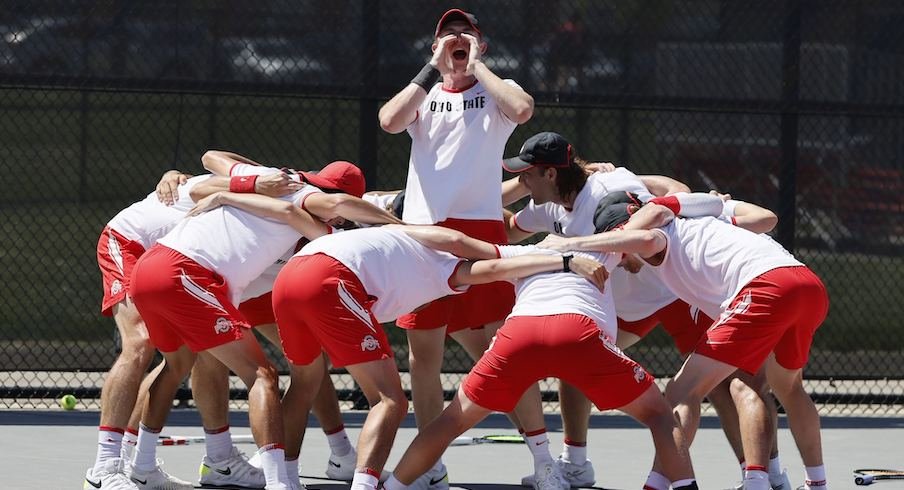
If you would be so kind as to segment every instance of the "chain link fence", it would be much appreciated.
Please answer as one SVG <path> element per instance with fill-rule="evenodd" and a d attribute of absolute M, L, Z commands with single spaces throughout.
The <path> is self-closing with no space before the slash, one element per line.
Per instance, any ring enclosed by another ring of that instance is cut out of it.
<path fill-rule="evenodd" d="M 364 0 L 155 1 L 13 0 L 0 13 L 0 189 L 0 408 L 40 408 L 64 393 L 75 393 L 87 408 L 96 408 L 102 377 L 118 354 L 113 322 L 98 315 L 101 290 L 94 248 L 103 226 L 116 212 L 150 192 L 161 173 L 171 168 L 200 173 L 199 157 L 208 147 L 229 149 L 277 166 L 315 169 L 336 158 L 356 161 L 365 171 L 370 189 L 398 189 L 405 184 L 409 137 L 382 133 L 376 121 L 379 106 L 407 83 L 428 58 L 435 21 L 450 5 L 437 1 Z M 682 180 L 696 190 L 717 189 L 776 210 L 781 219 L 774 236 L 825 279 L 832 301 L 831 313 L 815 340 L 806 383 L 825 414 L 900 414 L 904 400 L 904 304 L 900 287 L 904 280 L 904 67 L 904 5 L 895 0 L 701 0 L 674 2 L 667 0 L 500 0 L 492 2 L 464 1 L 457 5 L 475 13 L 490 47 L 483 59 L 496 74 L 519 82 L 536 100 L 535 116 L 512 135 L 506 155 L 515 154 L 525 138 L 541 129 L 561 132 L 587 159 L 617 162 L 640 174 L 665 174 Z M 673 375 L 681 361 L 667 337 L 656 331 L 629 352 L 658 376 Z M 446 389 L 451 391 L 472 363 L 451 343 L 446 360 Z M 347 375 L 335 372 L 341 398 L 356 407 L 363 401 Z M 400 331 L 388 325 L 401 370 L 407 369 L 407 346 Z M 235 399 L 245 396 L 235 383 Z"/>

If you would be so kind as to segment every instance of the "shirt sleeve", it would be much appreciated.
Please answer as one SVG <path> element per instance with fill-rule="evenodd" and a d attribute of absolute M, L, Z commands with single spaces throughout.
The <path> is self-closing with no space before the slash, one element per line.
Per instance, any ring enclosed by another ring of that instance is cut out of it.
<path fill-rule="evenodd" d="M 230 177 L 238 176 L 261 175 L 266 175 L 281 172 L 281 170 L 276 168 L 253 165 L 242 163 L 237 163 L 230 168 Z"/>
<path fill-rule="evenodd" d="M 499 114 L 506 122 L 510 124 L 514 127 L 518 125 L 508 117 L 502 110 L 500 106 L 496 103 L 496 108 Z M 513 87 L 523 90 L 523 89 L 518 83 L 511 79 L 503 79 L 503 82 Z"/>
<path fill-rule="evenodd" d="M 514 220 L 516 227 L 522 231 L 530 233 L 545 232 L 553 232 L 552 219 L 546 211 L 544 206 L 538 206 L 530 201 L 526 207 L 514 215 Z"/>

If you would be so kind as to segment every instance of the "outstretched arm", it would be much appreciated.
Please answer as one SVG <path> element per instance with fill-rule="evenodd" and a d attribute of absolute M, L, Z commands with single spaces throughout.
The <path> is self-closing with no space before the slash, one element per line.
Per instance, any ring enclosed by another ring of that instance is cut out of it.
<path fill-rule="evenodd" d="M 549 234 L 546 239 L 537 244 L 538 247 L 561 251 L 594 251 L 616 253 L 634 253 L 646 258 L 651 257 L 664 250 L 667 245 L 667 241 L 663 233 L 658 230 L 616 230 L 582 237 L 564 238 Z"/>
<path fill-rule="evenodd" d="M 263 218 L 267 218 L 283 222 L 290 226 L 310 240 L 328 234 L 330 230 L 327 225 L 293 203 L 257 194 L 243 194 L 228 192 L 218 192 L 200 200 L 187 216 L 194 216 L 221 206 L 232 206 Z"/>
<path fill-rule="evenodd" d="M 458 231 L 438 226 L 426 226 L 418 225 L 396 226 L 389 225 L 391 228 L 402 231 L 425 246 L 433 249 L 450 253 L 459 257 L 470 259 L 494 259 L 498 257 L 498 251 L 496 246 L 487 242 L 470 237 Z"/>
<path fill-rule="evenodd" d="M 466 262 L 457 269 L 450 282 L 453 286 L 481 284 L 492 282 L 517 279 L 544 272 L 564 271 L 564 265 L 562 256 L 556 255 L 523 255 L 521 256 L 501 259 L 483 260 L 472 262 Z M 597 261 L 586 257 L 575 256 L 570 261 L 569 267 L 571 271 L 578 274 L 592 282 L 596 287 L 602 291 L 608 274 L 604 266 Z"/>
<path fill-rule="evenodd" d="M 317 193 L 307 196 L 304 202 L 305 209 L 312 214 L 323 220 L 328 220 L 338 217 L 364 224 L 379 224 L 394 223 L 398 224 L 403 223 L 390 212 L 361 199 L 347 194 L 337 194 Z"/>
<path fill-rule="evenodd" d="M 293 180 L 287 175 L 281 172 L 276 172 L 270 174 L 255 176 L 255 180 L 254 191 L 259 194 L 272 197 L 281 197 L 297 191 L 304 185 Z M 229 191 L 231 178 L 215 175 L 199 183 L 192 188 L 190 195 L 193 201 L 197 202 L 201 199 L 217 192 L 225 191 Z"/>
<path fill-rule="evenodd" d="M 221 150 L 209 150 L 200 158 L 205 169 L 217 175 L 225 176 L 229 176 L 230 170 L 235 163 L 243 163 L 258 166 L 262 166 L 261 164 L 251 159 L 235 153 Z"/>
<path fill-rule="evenodd" d="M 638 176 L 641 181 L 654 196 L 664 196 L 680 192 L 691 193 L 690 188 L 685 184 L 672 178 L 660 175 L 643 175 Z"/>
<path fill-rule="evenodd" d="M 520 181 L 519 177 L 516 177 L 503 181 L 501 186 L 502 194 L 502 204 L 504 208 L 516 202 L 529 195 L 530 191 Z"/>

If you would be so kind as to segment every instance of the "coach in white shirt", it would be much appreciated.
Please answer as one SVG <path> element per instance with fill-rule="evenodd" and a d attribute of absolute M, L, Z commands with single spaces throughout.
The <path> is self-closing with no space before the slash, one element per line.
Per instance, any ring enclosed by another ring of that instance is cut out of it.
<path fill-rule="evenodd" d="M 507 243 L 502 220 L 501 191 L 502 170 L 499 166 L 507 140 L 517 125 L 525 123 L 533 115 L 533 98 L 514 81 L 500 79 L 480 59 L 488 47 L 474 14 L 452 8 L 442 15 L 435 28 L 432 59 L 412 81 L 381 108 L 379 115 L 380 126 L 392 135 L 407 130 L 412 140 L 403 221 L 413 224 L 435 224 L 461 231 L 470 236 L 493 243 Z M 440 373 L 444 340 L 446 332 L 464 346 L 471 356 L 478 357 L 489 343 L 486 334 L 474 328 L 489 324 L 499 325 L 514 305 L 514 294 L 511 285 L 501 283 L 474 287 L 466 294 L 437 301 L 420 311 L 398 318 L 397 325 L 408 330 L 413 400 L 418 427 L 422 427 L 440 413 L 443 407 Z M 434 480 L 441 481 L 443 469 L 439 464 Z"/>

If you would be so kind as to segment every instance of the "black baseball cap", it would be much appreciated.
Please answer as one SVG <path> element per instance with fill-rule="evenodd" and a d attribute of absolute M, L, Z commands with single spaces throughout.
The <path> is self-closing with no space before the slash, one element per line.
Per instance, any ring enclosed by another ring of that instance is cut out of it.
<path fill-rule="evenodd" d="M 636 210 L 635 208 L 643 205 L 637 195 L 626 191 L 612 192 L 600 201 L 594 213 L 594 218 L 595 232 L 598 233 L 609 231 L 622 225 L 629 220 L 631 216 Z"/>
<path fill-rule="evenodd" d="M 390 210 L 398 219 L 402 219 L 403 211 L 404 213 L 405 194 L 405 190 L 402 190 L 396 195 L 391 204 Z"/>
<path fill-rule="evenodd" d="M 483 35 L 478 27 L 477 17 L 470 13 L 457 8 L 453 8 L 445 12 L 438 21 L 435 31 L 434 38 L 438 37 L 440 31 L 445 24 L 454 21 L 463 21 L 469 24 L 471 28 L 475 30 L 479 34 Z"/>
<path fill-rule="evenodd" d="M 521 148 L 519 156 L 502 160 L 503 167 L 508 171 L 514 173 L 525 171 L 535 165 L 543 165 L 563 168 L 571 165 L 572 146 L 560 134 L 553 132 L 541 132 L 527 139 Z"/>

